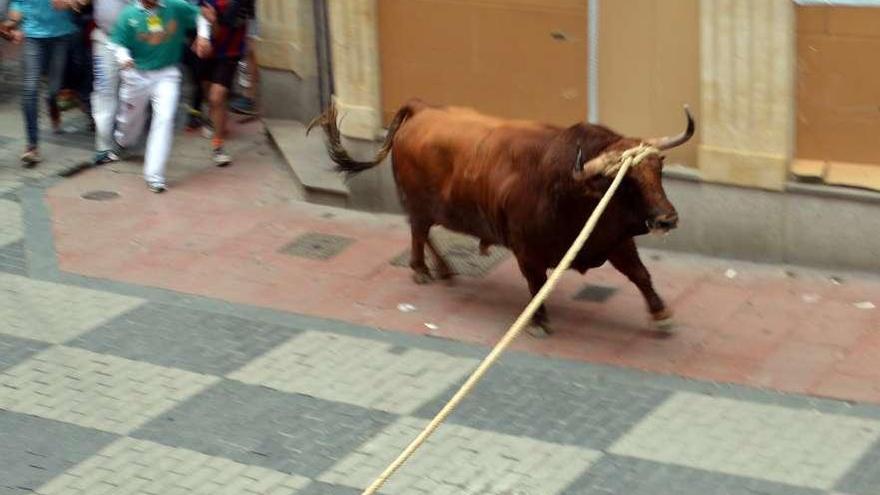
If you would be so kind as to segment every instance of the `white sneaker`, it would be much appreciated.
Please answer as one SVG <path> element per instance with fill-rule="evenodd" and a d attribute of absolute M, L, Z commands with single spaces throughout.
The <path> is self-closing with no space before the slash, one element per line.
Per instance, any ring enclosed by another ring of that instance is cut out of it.
<path fill-rule="evenodd" d="M 147 184 L 151 192 L 158 193 L 156 194 L 166 192 L 167 188 L 165 184 L 160 182 L 152 182 Z"/>
<path fill-rule="evenodd" d="M 219 147 L 214 149 L 213 154 L 213 160 L 216 166 L 221 167 L 225 167 L 229 165 L 232 161 L 232 157 L 225 151 L 223 147 Z"/>

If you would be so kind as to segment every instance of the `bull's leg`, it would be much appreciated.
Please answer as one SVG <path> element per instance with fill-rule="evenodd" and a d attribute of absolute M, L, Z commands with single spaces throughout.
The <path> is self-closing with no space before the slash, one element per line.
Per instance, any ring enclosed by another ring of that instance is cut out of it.
<path fill-rule="evenodd" d="M 672 313 L 654 289 L 650 274 L 639 257 L 636 245 L 633 239 L 629 239 L 616 248 L 610 256 L 609 260 L 615 268 L 635 284 L 643 295 L 652 317 L 656 324 L 662 328 L 671 325 Z"/>
<path fill-rule="evenodd" d="M 428 267 L 425 261 L 425 244 L 429 242 L 429 238 L 430 224 L 426 224 L 412 220 L 411 225 L 411 232 L 412 242 L 410 266 L 413 271 L 413 280 L 420 285 L 429 283 L 433 280 Z"/>
<path fill-rule="evenodd" d="M 518 256 L 518 259 L 521 271 L 527 280 L 532 298 L 536 295 L 547 281 L 546 268 L 521 261 Z M 535 313 L 532 319 L 532 324 L 526 331 L 535 338 L 543 338 L 549 336 L 552 332 L 546 308 L 543 303 Z"/>
<path fill-rule="evenodd" d="M 451 280 L 456 275 L 453 271 L 430 238 L 430 236 L 427 237 L 426 242 L 429 249 L 437 262 L 438 270 L 438 275 L 441 280 Z"/>

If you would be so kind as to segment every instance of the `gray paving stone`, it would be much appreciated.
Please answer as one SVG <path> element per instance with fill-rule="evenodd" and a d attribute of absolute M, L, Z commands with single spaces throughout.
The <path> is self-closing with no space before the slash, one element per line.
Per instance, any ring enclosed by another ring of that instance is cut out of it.
<path fill-rule="evenodd" d="M 206 374 L 224 375 L 243 366 L 258 356 L 283 343 L 298 332 L 290 328 L 226 315 L 211 313 L 183 307 L 160 304 L 147 304 L 107 322 L 96 329 L 72 341 L 70 345 L 98 352 Z"/>
<path fill-rule="evenodd" d="M 252 386 L 231 381 L 225 381 L 162 415 L 132 434 L 132 436 L 204 453 L 213 456 L 221 456 L 235 461 L 313 478 L 330 467 L 397 419 L 389 414 L 340 403 L 335 403 L 297 394 L 288 394 L 257 386 Z"/>
<path fill-rule="evenodd" d="M 54 283 L 34 280 L 20 276 L 0 272 L 0 321 L 5 322 L 0 327 L 0 333 L 26 338 L 30 338 L 58 344 L 63 343 L 113 318 L 142 304 L 144 300 L 112 294 L 108 292 L 91 290 Z"/>
<path fill-rule="evenodd" d="M 31 493 L 43 484 L 99 451 L 116 438 L 111 434 L 69 424 L 0 409 L 0 493 L 12 495 L 27 494 Z"/>
<path fill-rule="evenodd" d="M 20 240 L 23 234 L 22 221 L 22 212 L 20 203 L 4 199 L 0 199 L 0 246 L 4 245 Z"/>
<path fill-rule="evenodd" d="M 4 200 L 13 202 L 20 203 L 20 200 L 17 194 L 12 189 L 1 194 L 0 195 L 0 200 Z M 3 146 L 2 136 L 0 136 L 0 146 Z"/>
<path fill-rule="evenodd" d="M 657 409 L 611 446 L 610 453 L 683 466 L 825 490 L 830 490 L 862 457 L 880 437 L 880 421 L 789 408 L 679 392 Z"/>
<path fill-rule="evenodd" d="M 55 346 L 34 355 L 20 364 L 0 372 L 0 408 L 120 434 L 125 434 L 138 427 L 216 382 L 219 378 L 88 351 L 83 349 Z"/>
<path fill-rule="evenodd" d="M 27 275 L 27 259 L 23 239 L 0 247 L 0 271 L 23 276 Z"/>
<path fill-rule="evenodd" d="M 340 485 L 336 485 L 315 481 L 296 495 L 360 495 L 363 490 L 353 488 Z"/>
<path fill-rule="evenodd" d="M 405 349 L 372 339 L 355 338 L 323 332 L 308 331 L 271 351 L 229 376 L 244 383 L 266 386 L 277 390 L 308 395 L 331 401 L 343 402 L 362 407 L 381 410 L 396 414 L 408 414 L 443 391 L 447 386 L 465 375 L 476 366 L 477 361 L 418 349 Z"/>
<path fill-rule="evenodd" d="M 96 495 L 100 493 L 125 494 L 144 494 L 239 495 L 254 494 L 295 495 L 310 482 L 304 477 L 287 475 L 256 466 L 245 465 L 225 459 L 212 457 L 185 449 L 173 448 L 152 442 L 124 437 L 103 449 L 95 455 L 35 491 L 39 495 Z"/>
<path fill-rule="evenodd" d="M 566 495 L 741 495 L 820 495 L 824 492 L 817 490 L 706 471 L 619 456 L 607 455 L 595 464 L 577 480 L 566 488 L 562 493 Z"/>
<path fill-rule="evenodd" d="M 848 493 L 852 495 L 877 495 L 880 491 L 880 440 L 873 445 L 873 446 L 862 458 L 860 462 L 841 479 L 836 486 L 837 491 Z"/>
<path fill-rule="evenodd" d="M 538 441 L 534 439 L 478 430 L 445 423 L 385 486 L 382 490 L 390 495 L 430 494 L 435 495 L 492 495 L 529 494 L 556 495 L 584 472 L 603 454 L 593 450 Z M 405 416 L 352 452 L 330 470 L 321 475 L 320 481 L 359 488 L 367 487 L 401 451 L 422 431 L 427 421 Z"/>
<path fill-rule="evenodd" d="M 451 417 L 451 422 L 473 428 L 529 437 L 549 442 L 603 450 L 671 395 L 666 391 L 633 384 L 622 384 L 595 377 L 580 370 L 566 368 L 534 367 L 502 361 L 492 369 Z M 424 418 L 432 418 L 459 387 L 456 386 L 420 409 L 415 415 Z"/>
<path fill-rule="evenodd" d="M 10 336 L 0 334 L 0 371 L 17 365 L 31 357 L 33 355 L 45 349 L 49 345 L 38 341 Z"/>

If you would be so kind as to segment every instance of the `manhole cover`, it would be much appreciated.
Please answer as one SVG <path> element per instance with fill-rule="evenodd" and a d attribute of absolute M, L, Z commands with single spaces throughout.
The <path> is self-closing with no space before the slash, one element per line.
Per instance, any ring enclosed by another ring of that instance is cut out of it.
<path fill-rule="evenodd" d="M 617 288 L 596 285 L 590 284 L 586 284 L 573 298 L 574 300 L 595 302 L 602 303 L 607 300 L 617 292 Z"/>
<path fill-rule="evenodd" d="M 101 190 L 97 191 L 92 191 L 85 193 L 81 196 L 83 199 L 97 201 L 105 201 L 115 199 L 120 196 L 117 192 L 111 191 L 106 191 Z"/>
<path fill-rule="evenodd" d="M 280 249 L 279 252 L 290 255 L 314 259 L 326 260 L 336 256 L 342 252 L 355 241 L 350 238 L 328 234 L 314 233 L 306 233 Z"/>
<path fill-rule="evenodd" d="M 436 226 L 431 232 L 431 239 L 435 246 L 456 274 L 476 278 L 481 278 L 510 256 L 510 251 L 495 245 L 490 248 L 488 256 L 482 256 L 479 252 L 479 241 L 473 237 L 453 232 Z M 411 250 L 408 249 L 390 261 L 393 266 L 409 267 Z M 426 248 L 426 263 L 435 273 L 437 269 L 436 262 L 429 249 Z"/>

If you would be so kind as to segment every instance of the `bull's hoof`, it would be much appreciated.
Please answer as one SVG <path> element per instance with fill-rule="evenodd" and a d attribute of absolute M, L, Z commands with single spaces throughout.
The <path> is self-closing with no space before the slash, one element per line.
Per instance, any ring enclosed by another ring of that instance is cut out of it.
<path fill-rule="evenodd" d="M 419 285 L 424 285 L 432 283 L 434 279 L 433 278 L 430 273 L 424 272 L 413 272 L 412 278 L 415 283 Z"/>
<path fill-rule="evenodd" d="M 439 279 L 446 281 L 452 281 L 456 278 L 457 274 L 451 270 L 444 270 L 446 271 L 441 271 L 438 275 Z"/>
<path fill-rule="evenodd" d="M 492 244 L 487 241 L 480 241 L 479 246 L 479 254 L 482 256 L 489 256 L 489 250 L 492 245 Z"/>
<path fill-rule="evenodd" d="M 526 332 L 533 338 L 542 339 L 550 337 L 553 333 L 551 329 L 548 324 L 539 325 L 539 324 L 532 323 L 526 328 Z"/>

